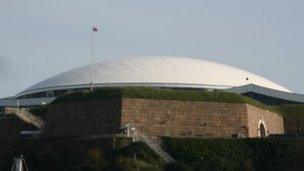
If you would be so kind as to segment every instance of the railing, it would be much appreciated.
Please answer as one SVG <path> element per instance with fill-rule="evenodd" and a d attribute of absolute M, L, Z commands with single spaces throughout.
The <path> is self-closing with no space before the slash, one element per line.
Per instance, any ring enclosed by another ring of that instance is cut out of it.
<path fill-rule="evenodd" d="M 40 129 L 42 129 L 44 127 L 45 123 L 40 117 L 34 115 L 25 109 L 23 108 L 19 109 L 19 108 L 6 107 L 5 110 L 5 115 L 13 115 L 17 117 L 23 121 L 25 122 L 33 125 Z"/>
<path fill-rule="evenodd" d="M 167 163 L 170 163 L 175 162 L 175 159 L 162 149 L 160 145 L 158 143 L 154 143 L 149 137 L 144 134 L 139 132 L 140 131 L 135 128 L 136 127 L 132 127 L 130 123 L 127 124 L 123 127 L 128 130 L 126 131 L 127 136 L 133 137 L 133 141 L 142 141 L 144 142 L 154 151 Z"/>
<path fill-rule="evenodd" d="M 144 142 L 160 156 L 166 163 L 170 163 L 175 162 L 175 159 L 161 148 L 159 144 L 155 143 L 148 137 L 144 134 L 139 133 L 138 135 L 139 135 L 140 140 L 142 140 Z"/>

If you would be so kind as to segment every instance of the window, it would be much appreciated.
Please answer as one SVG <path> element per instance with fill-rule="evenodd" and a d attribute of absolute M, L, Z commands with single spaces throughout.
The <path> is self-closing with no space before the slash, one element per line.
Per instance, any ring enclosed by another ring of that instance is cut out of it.
<path fill-rule="evenodd" d="M 48 91 L 47 93 L 47 97 L 53 97 L 54 96 L 54 92 L 52 91 Z"/>

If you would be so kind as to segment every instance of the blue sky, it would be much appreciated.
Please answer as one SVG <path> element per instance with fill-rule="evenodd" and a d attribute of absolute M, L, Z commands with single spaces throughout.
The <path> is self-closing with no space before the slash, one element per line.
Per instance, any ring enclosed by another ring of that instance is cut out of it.
<path fill-rule="evenodd" d="M 304 73 L 304 21 L 304 0 L 254 0 L 186 0 L 107 0 L 54 0 L 50 1 L 42 0 L 0 0 L 0 97 L 11 96 L 46 78 L 58 73 L 77 67 L 89 64 L 89 48 L 90 28 L 94 24 L 101 29 L 95 36 L 95 61 L 124 57 L 161 55 L 195 57 L 227 64 L 250 71 L 276 82 L 298 93 L 304 93 L 304 82 L 302 74 Z"/>

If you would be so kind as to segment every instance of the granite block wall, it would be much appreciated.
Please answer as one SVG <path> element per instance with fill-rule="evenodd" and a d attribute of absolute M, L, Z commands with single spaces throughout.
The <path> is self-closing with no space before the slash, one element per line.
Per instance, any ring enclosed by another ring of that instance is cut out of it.
<path fill-rule="evenodd" d="M 119 133 L 124 125 L 129 123 L 142 133 L 151 136 L 173 136 L 177 137 L 181 136 L 194 137 L 219 138 L 229 138 L 239 133 L 247 137 L 258 137 L 258 120 L 262 117 L 266 124 L 270 134 L 279 134 L 284 133 L 283 121 L 282 117 L 274 113 L 263 110 L 249 105 L 229 103 L 203 102 L 166 100 L 138 99 L 123 98 L 121 99 L 104 100 L 81 102 L 74 102 L 58 104 L 52 104 L 46 117 L 47 125 L 45 131 L 45 135 L 51 137 L 68 137 L 98 135 L 106 135 Z"/>
<path fill-rule="evenodd" d="M 266 127 L 266 132 L 267 130 L 268 134 L 284 134 L 284 128 L 283 117 L 275 113 L 258 108 L 250 105 L 246 105 L 247 109 L 249 133 L 249 137 L 258 137 L 259 135 L 259 125 L 260 121 L 264 122 Z"/>
<path fill-rule="evenodd" d="M 29 125 L 30 124 L 25 123 L 21 120 L 14 116 L 1 116 L 0 119 L 0 142 L 2 141 L 6 141 L 11 139 L 15 139 L 20 137 L 20 132 L 24 130 L 28 130 L 33 129 L 33 126 Z"/>
<path fill-rule="evenodd" d="M 44 133 L 45 136 L 50 137 L 74 137 L 92 135 L 104 135 L 113 134 L 119 132 L 121 127 L 120 128 L 121 105 L 121 99 L 114 99 L 110 100 L 102 100 L 94 101 L 78 102 L 74 102 L 54 104 L 51 105 L 47 113 L 46 120 L 46 127 Z"/>
<path fill-rule="evenodd" d="M 297 117 L 284 117 L 284 123 L 285 133 L 290 135 L 301 134 L 303 135 L 304 133 L 304 117 L 300 117 L 301 116 Z"/>
<path fill-rule="evenodd" d="M 228 138 L 240 133 L 248 137 L 257 137 L 257 126 L 259 121 L 258 118 L 263 116 L 266 123 L 269 127 L 269 133 L 284 133 L 282 117 L 278 115 L 249 105 L 228 103 L 204 102 L 178 101 L 138 99 L 123 99 L 122 104 L 122 116 L 121 120 L 123 125 L 131 122 L 141 132 L 153 136 L 190 136 L 199 137 L 222 138 Z"/>

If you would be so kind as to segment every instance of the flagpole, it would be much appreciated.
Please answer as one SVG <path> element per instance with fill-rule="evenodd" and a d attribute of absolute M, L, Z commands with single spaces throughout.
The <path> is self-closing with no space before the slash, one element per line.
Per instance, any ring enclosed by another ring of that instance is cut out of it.
<path fill-rule="evenodd" d="M 93 35 L 94 31 L 92 29 L 91 34 L 91 41 L 90 39 L 91 43 L 90 41 L 91 46 L 90 63 L 90 91 L 93 91 L 93 55 L 94 51 L 93 47 L 94 49 L 93 40 Z"/>

